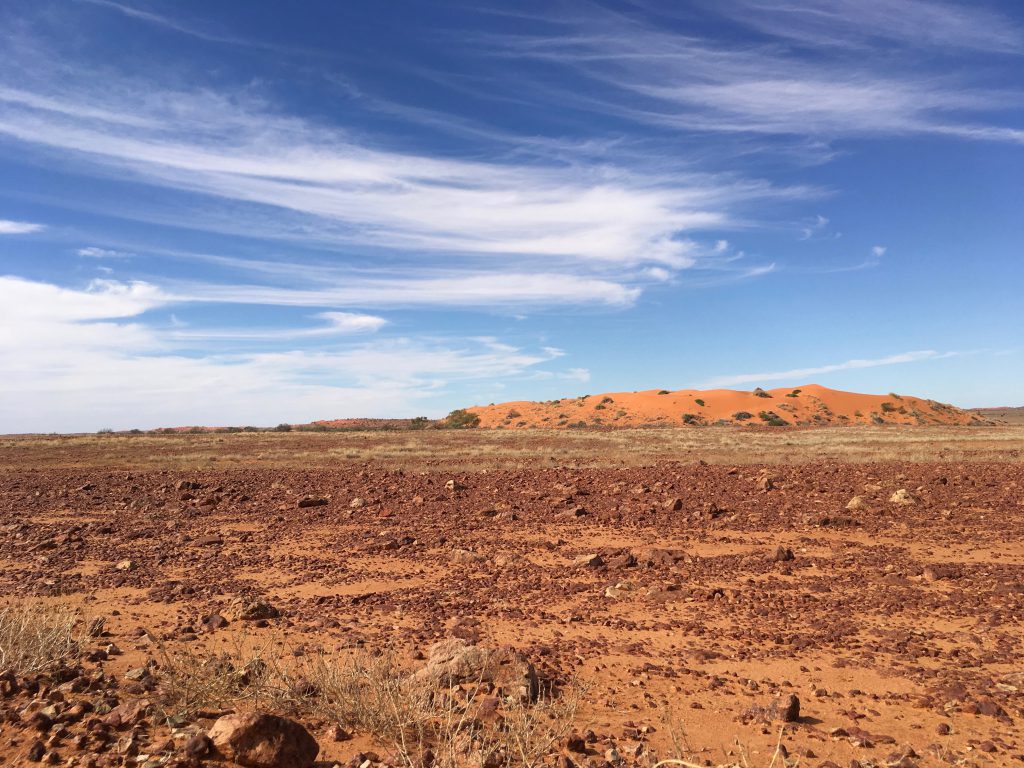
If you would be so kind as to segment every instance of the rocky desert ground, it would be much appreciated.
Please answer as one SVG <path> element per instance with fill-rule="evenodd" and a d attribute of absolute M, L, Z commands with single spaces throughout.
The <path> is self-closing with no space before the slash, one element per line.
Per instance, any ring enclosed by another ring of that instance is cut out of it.
<path fill-rule="evenodd" d="M 0 761 L 9 765 L 247 765 L 448 766 L 653 766 L 665 759 L 700 766 L 1024 766 L 1024 432 L 1021 427 L 878 427 L 809 430 L 461 431 L 26 437 L 0 439 L 0 647 L 6 672 L 0 679 Z"/>

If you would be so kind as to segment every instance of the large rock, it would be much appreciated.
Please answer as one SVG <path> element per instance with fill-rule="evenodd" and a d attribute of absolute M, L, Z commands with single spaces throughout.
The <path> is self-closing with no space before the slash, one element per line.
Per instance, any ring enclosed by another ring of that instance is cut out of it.
<path fill-rule="evenodd" d="M 889 499 L 890 503 L 901 505 L 910 505 L 915 504 L 918 500 L 916 496 L 906 489 L 901 488 L 894 492 Z"/>
<path fill-rule="evenodd" d="M 300 724 L 291 720 L 270 714 L 250 713 L 226 715 L 217 720 L 207 734 L 217 751 L 226 758 L 248 768 L 311 768 L 319 751 L 319 746 L 313 736 Z"/>
<path fill-rule="evenodd" d="M 450 638 L 439 642 L 430 647 L 426 666 L 413 674 L 413 679 L 433 685 L 453 685 L 465 683 L 486 682 L 499 686 L 505 695 L 528 700 L 535 698 L 539 690 L 539 680 L 534 666 L 510 649 L 494 649 L 472 645 L 459 638 Z"/>
<path fill-rule="evenodd" d="M 800 719 L 800 702 L 797 696 L 792 694 L 776 697 L 767 708 L 767 716 L 769 720 L 776 722 L 798 722 Z"/>
<path fill-rule="evenodd" d="M 258 621 L 278 618 L 280 614 L 279 610 L 262 598 L 247 599 L 243 598 L 236 598 L 230 607 L 229 613 L 234 620 L 247 621 Z"/>

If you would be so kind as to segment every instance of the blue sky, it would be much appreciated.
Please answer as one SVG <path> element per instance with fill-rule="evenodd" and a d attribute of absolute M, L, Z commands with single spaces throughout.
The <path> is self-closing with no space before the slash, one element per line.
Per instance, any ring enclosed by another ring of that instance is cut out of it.
<path fill-rule="evenodd" d="M 162 0 L 8 0 L 0 12 L 0 432 L 85 430 L 189 424 L 270 424 L 349 416 L 435 416 L 468 404 L 650 388 L 786 386 L 815 382 L 840 389 L 915 394 L 967 406 L 1024 404 L 1024 311 L 1024 13 L 1017 2 L 847 0 L 624 2 L 410 2 L 367 3 Z"/>

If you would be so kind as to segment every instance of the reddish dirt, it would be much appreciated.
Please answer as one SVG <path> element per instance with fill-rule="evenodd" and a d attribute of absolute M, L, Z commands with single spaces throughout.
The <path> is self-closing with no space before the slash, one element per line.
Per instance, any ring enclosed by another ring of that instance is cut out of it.
<path fill-rule="evenodd" d="M 1024 467 L 1018 464 L 811 464 L 767 468 L 665 463 L 646 468 L 407 473 L 375 466 L 306 471 L 243 468 L 224 472 L 9 470 L 0 481 L 0 588 L 6 599 L 31 596 L 72 603 L 107 621 L 97 647 L 115 643 L 125 655 L 82 662 L 89 685 L 6 693 L 0 764 L 20 764 L 37 734 L 28 714 L 57 696 L 113 706 L 157 693 L 124 677 L 155 655 L 153 637 L 171 648 L 222 649 L 237 635 L 287 641 L 288 646 L 390 648 L 410 659 L 441 637 L 456 636 L 487 645 L 512 645 L 535 663 L 543 678 L 564 683 L 576 677 L 586 688 L 578 729 L 594 731 L 592 757 L 573 759 L 598 768 L 611 744 L 638 765 L 667 750 L 667 719 L 682 722 L 692 747 L 717 764 L 737 738 L 748 750 L 752 766 L 767 765 L 780 727 L 748 715 L 780 694 L 799 696 L 802 719 L 787 725 L 782 741 L 803 767 L 899 765 L 1024 765 Z M 134 734 L 135 752 L 157 755 L 169 736 L 166 725 L 145 720 L 100 739 L 83 718 L 52 748 L 62 763 L 73 756 L 98 766 L 136 763 L 124 740 Z M 240 622 L 206 633 L 199 622 L 240 596 L 262 596 L 282 613 L 262 626 Z M 322 760 L 357 761 L 366 741 L 332 741 L 323 722 L 306 722 L 323 747 Z M 298 508 L 307 493 L 327 499 L 323 506 Z M 908 490 L 911 504 L 889 501 L 898 489 Z M 861 509 L 845 509 L 854 495 L 863 498 Z M 199 487 L 177 491 L 180 480 Z"/>
<path fill-rule="evenodd" d="M 465 409 L 481 418 L 479 426 L 486 428 L 570 428 L 580 426 L 612 426 L 617 427 L 734 424 L 741 425 L 808 426 L 883 424 L 908 425 L 963 425 L 988 423 L 982 416 L 953 406 L 919 398 L 894 394 L 874 395 L 843 392 L 811 384 L 800 387 L 745 391 L 727 390 L 655 390 L 601 394 L 543 402 L 518 401 Z"/>

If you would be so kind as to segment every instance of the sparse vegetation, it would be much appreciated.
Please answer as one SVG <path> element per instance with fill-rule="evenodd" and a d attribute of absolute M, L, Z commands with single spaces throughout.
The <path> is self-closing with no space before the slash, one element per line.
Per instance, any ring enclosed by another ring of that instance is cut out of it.
<path fill-rule="evenodd" d="M 759 387 L 754 389 L 752 393 L 755 397 L 767 398 L 771 398 L 772 396 L 771 394 Z"/>
<path fill-rule="evenodd" d="M 671 393 L 667 390 L 661 390 L 656 394 L 661 395 L 667 395 Z"/>
<path fill-rule="evenodd" d="M 84 633 L 78 630 L 82 618 L 77 612 L 65 606 L 51 605 L 35 602 L 26 602 L 9 605 L 0 611 L 0 674 L 11 673 L 21 676 L 46 672 L 65 664 L 73 662 L 77 657 Z"/>
<path fill-rule="evenodd" d="M 890 402 L 883 402 L 880 407 L 883 413 L 887 413 L 894 412 L 897 408 Z"/>
<path fill-rule="evenodd" d="M 444 422 L 444 427 L 452 429 L 459 429 L 474 428 L 479 426 L 480 420 L 479 416 L 462 409 L 456 409 L 449 413 Z"/>
<path fill-rule="evenodd" d="M 740 411 L 732 414 L 732 418 L 737 421 L 742 421 L 751 419 L 754 416 L 750 413 L 745 411 Z"/>
<path fill-rule="evenodd" d="M 280 643 L 269 642 L 246 651 L 247 643 L 237 638 L 232 648 L 218 654 L 195 653 L 187 649 L 161 649 L 155 671 L 164 716 L 189 718 L 199 711 L 239 707 L 260 708 L 302 718 L 315 717 L 366 735 L 395 752 L 404 767 L 419 766 L 427 749 L 433 754 L 433 766 L 455 768 L 482 759 L 485 766 L 527 768 L 539 765 L 573 726 L 581 699 L 581 690 L 573 684 L 556 695 L 546 688 L 535 698 L 508 695 L 502 702 L 503 717 L 486 721 L 479 718 L 481 700 L 491 687 L 483 682 L 451 685 L 415 675 L 399 665 L 392 654 L 361 651 L 295 657 L 275 649 Z"/>
<path fill-rule="evenodd" d="M 700 422 L 701 417 L 695 414 L 689 413 L 685 413 L 682 417 L 682 421 L 686 424 L 695 424 Z"/>
<path fill-rule="evenodd" d="M 274 427 L 272 431 L 279 432 L 288 432 L 292 431 L 292 426 L 286 423 L 282 423 Z"/>
<path fill-rule="evenodd" d="M 702 399 L 698 398 L 694 401 L 698 406 L 703 407 L 705 406 L 705 401 Z"/>

